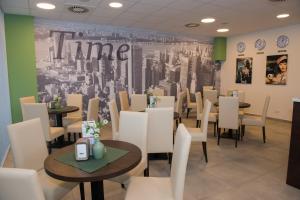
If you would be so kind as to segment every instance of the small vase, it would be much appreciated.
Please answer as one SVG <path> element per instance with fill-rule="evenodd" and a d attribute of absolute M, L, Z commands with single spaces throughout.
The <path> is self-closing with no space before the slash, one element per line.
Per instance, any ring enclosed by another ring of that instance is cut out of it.
<path fill-rule="evenodd" d="M 93 145 L 93 155 L 94 159 L 101 159 L 103 157 L 104 153 L 104 146 L 102 142 L 101 143 L 99 139 L 96 139 L 94 144 Z"/>

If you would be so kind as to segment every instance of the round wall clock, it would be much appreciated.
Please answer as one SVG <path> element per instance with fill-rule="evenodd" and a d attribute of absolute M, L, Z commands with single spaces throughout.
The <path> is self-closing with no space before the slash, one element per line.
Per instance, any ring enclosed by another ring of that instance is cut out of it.
<path fill-rule="evenodd" d="M 277 39 L 277 46 L 280 48 L 284 48 L 288 46 L 289 42 L 289 38 L 285 35 L 280 35 Z"/>
<path fill-rule="evenodd" d="M 246 47 L 245 43 L 243 42 L 239 42 L 237 45 L 237 50 L 239 53 L 243 53 L 245 51 Z"/>
<path fill-rule="evenodd" d="M 263 39 L 257 39 L 255 43 L 255 48 L 259 50 L 260 51 L 264 49 L 266 45 L 266 41 Z"/>

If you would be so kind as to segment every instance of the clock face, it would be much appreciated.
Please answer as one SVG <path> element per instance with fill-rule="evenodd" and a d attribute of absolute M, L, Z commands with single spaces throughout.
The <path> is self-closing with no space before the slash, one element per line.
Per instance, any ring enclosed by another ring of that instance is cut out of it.
<path fill-rule="evenodd" d="M 263 39 L 257 39 L 255 43 L 255 48 L 259 50 L 260 51 L 264 49 L 266 45 L 266 41 Z"/>
<path fill-rule="evenodd" d="M 277 39 L 277 45 L 279 48 L 283 48 L 287 47 L 289 42 L 289 38 L 285 35 L 280 35 Z"/>
<path fill-rule="evenodd" d="M 246 47 L 245 43 L 243 42 L 239 42 L 237 45 L 237 50 L 239 53 L 243 53 L 245 51 Z"/>

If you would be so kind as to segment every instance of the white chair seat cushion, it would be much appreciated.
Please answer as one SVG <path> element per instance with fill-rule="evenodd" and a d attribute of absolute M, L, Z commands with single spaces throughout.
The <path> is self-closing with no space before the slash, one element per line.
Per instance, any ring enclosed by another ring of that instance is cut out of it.
<path fill-rule="evenodd" d="M 253 116 L 244 115 L 242 119 L 242 125 L 255 126 L 264 126 L 264 124 L 261 117 Z"/>
<path fill-rule="evenodd" d="M 188 106 L 188 108 L 195 108 L 196 110 L 197 106 L 196 102 L 190 102 Z"/>
<path fill-rule="evenodd" d="M 190 134 L 192 138 L 192 141 L 207 141 L 207 136 L 203 133 L 202 133 L 200 128 L 187 128 L 187 129 Z"/>
<path fill-rule="evenodd" d="M 68 193 L 76 186 L 78 185 L 78 183 L 72 182 L 66 182 L 55 179 L 46 174 L 46 173 L 43 168 L 42 170 L 38 171 L 38 177 L 40 182 L 43 189 L 44 194 L 47 200 L 54 200 L 61 199 Z"/>
<path fill-rule="evenodd" d="M 130 182 L 126 195 L 125 199 L 128 200 L 173 200 L 173 194 L 172 190 L 171 181 L 169 177 L 131 177 Z"/>
<path fill-rule="evenodd" d="M 209 112 L 209 116 L 208 121 L 211 122 L 217 122 L 218 117 L 218 113 L 211 112 L 210 114 Z M 201 120 L 202 118 L 202 113 L 199 114 L 201 115 L 197 115 L 197 120 Z"/>
<path fill-rule="evenodd" d="M 67 126 L 67 132 L 70 133 L 81 133 L 82 131 L 82 121 L 78 121 L 76 122 L 71 124 Z"/>
<path fill-rule="evenodd" d="M 51 141 L 56 138 L 60 136 L 64 135 L 64 128 L 60 127 L 50 127 L 50 132 L 49 130 L 50 136 L 49 134 L 50 138 L 50 142 Z"/>
<path fill-rule="evenodd" d="M 65 126 L 65 127 L 76 122 L 81 121 L 82 121 L 82 117 L 67 117 L 69 116 L 63 118 L 63 126 Z"/>
<path fill-rule="evenodd" d="M 147 163 L 146 159 L 142 159 L 140 163 L 134 168 L 126 173 L 116 177 L 109 179 L 109 180 L 120 183 L 124 184 L 128 184 L 129 181 L 132 176 L 138 176 L 143 175 L 144 170 L 147 168 Z"/>

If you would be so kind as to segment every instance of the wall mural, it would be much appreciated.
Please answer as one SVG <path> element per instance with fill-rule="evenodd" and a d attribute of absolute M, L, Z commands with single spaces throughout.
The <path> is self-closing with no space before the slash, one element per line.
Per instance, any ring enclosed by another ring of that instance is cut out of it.
<path fill-rule="evenodd" d="M 210 85 L 221 82 L 218 75 L 220 68 L 214 66 L 212 59 L 212 45 L 193 39 L 168 34 L 132 29 L 123 29 L 111 27 L 80 24 L 72 24 L 65 22 L 55 22 L 51 21 L 37 20 L 35 26 L 36 61 L 38 81 L 38 90 L 39 100 L 43 102 L 48 102 L 52 100 L 54 95 L 60 95 L 64 102 L 65 94 L 72 93 L 79 93 L 83 94 L 84 110 L 86 113 L 88 100 L 96 96 L 100 98 L 100 113 L 103 118 L 109 118 L 109 111 L 107 105 L 109 99 L 116 98 L 118 103 L 118 92 L 122 90 L 127 90 L 129 94 L 136 93 L 144 93 L 148 88 L 159 87 L 165 90 L 166 95 L 172 95 L 177 96 L 178 92 L 188 87 L 192 92 L 201 91 L 203 85 Z"/>
<path fill-rule="evenodd" d="M 282 54 L 284 55 L 277 55 L 267 56 L 266 69 L 266 84 L 279 85 L 286 85 L 287 79 L 287 69 L 288 55 L 286 54 Z"/>

